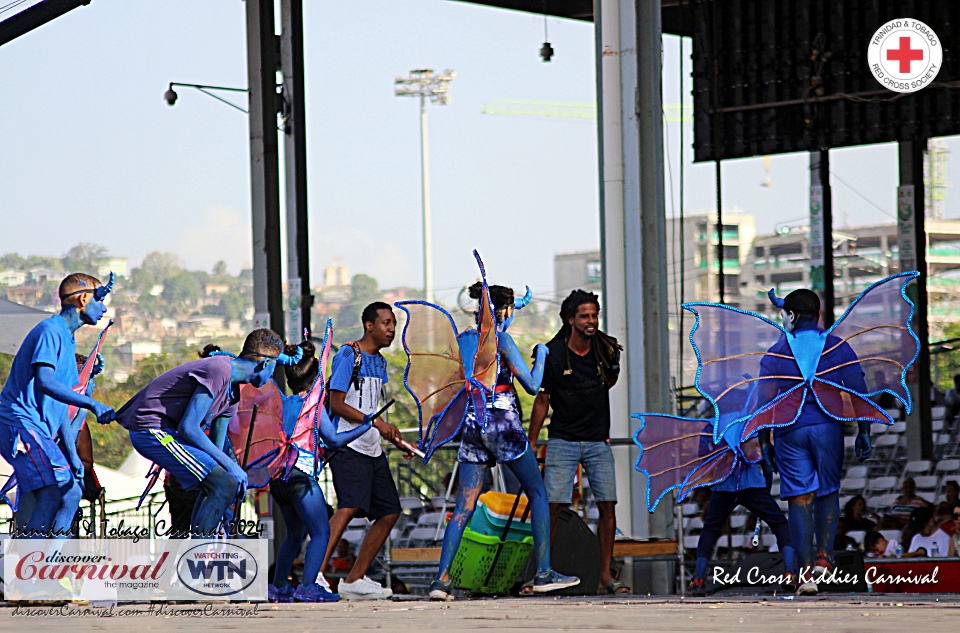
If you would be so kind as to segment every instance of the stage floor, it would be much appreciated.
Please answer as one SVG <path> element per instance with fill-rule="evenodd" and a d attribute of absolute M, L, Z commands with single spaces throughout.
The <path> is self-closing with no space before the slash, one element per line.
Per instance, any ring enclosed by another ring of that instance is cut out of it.
<path fill-rule="evenodd" d="M 71 633 L 86 631 L 187 631 L 234 630 L 262 633 L 314 633 L 318 631 L 437 631 L 442 632 L 523 630 L 528 631 L 639 631 L 764 633 L 797 630 L 877 633 L 960 631 L 960 595 L 914 594 L 831 595 L 777 601 L 768 596 L 735 595 L 725 594 L 721 600 L 716 597 L 691 599 L 644 597 L 551 598 L 463 600 L 447 603 L 407 600 L 384 602 L 344 602 L 326 605 L 258 605 L 256 614 L 250 614 L 253 605 L 208 605 L 211 610 L 247 611 L 247 616 L 189 617 L 190 610 L 202 610 L 204 606 L 170 605 L 162 612 L 146 613 L 147 605 L 122 605 L 116 609 L 139 609 L 145 612 L 137 616 L 94 617 L 93 613 L 68 617 L 57 616 L 61 609 L 47 609 L 43 616 L 37 607 L 21 607 L 17 616 L 13 607 L 0 608 L 0 630 L 22 632 L 49 631 L 51 626 L 68 626 Z"/>

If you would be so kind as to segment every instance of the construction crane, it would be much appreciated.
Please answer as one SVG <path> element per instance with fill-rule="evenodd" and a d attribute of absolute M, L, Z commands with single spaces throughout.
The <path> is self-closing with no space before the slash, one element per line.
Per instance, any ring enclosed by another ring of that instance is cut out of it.
<path fill-rule="evenodd" d="M 596 119 L 596 104 L 584 102 L 562 102 L 540 101 L 509 99 L 496 99 L 487 104 L 481 105 L 481 114 L 521 116 L 554 117 L 569 118 Z M 663 105 L 664 120 L 668 122 L 681 122 L 681 105 Z M 684 104 L 682 122 L 692 122 L 692 105 Z"/>

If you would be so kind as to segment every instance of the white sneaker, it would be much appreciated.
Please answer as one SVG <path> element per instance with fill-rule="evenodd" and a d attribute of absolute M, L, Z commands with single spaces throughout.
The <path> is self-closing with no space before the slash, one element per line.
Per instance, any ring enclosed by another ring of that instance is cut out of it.
<path fill-rule="evenodd" d="M 796 591 L 796 595 L 800 596 L 807 595 L 818 595 L 818 588 L 816 582 L 809 580 L 801 584 Z"/>
<path fill-rule="evenodd" d="M 382 586 L 366 577 L 364 577 L 352 583 L 341 581 L 338 588 L 338 592 L 342 598 L 349 601 L 356 600 L 379 600 L 389 598 L 392 594 L 392 590 L 388 595 Z"/>
<path fill-rule="evenodd" d="M 314 582 L 324 589 L 330 593 L 334 593 L 330 585 L 322 573 L 320 573 L 317 578 L 318 579 Z"/>

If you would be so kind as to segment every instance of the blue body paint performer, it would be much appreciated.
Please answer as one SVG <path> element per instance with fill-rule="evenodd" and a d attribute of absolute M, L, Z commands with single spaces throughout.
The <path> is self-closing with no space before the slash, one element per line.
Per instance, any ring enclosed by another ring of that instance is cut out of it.
<path fill-rule="evenodd" d="M 10 374 L 0 396 L 0 455 L 13 466 L 20 493 L 32 493 L 33 509 L 25 526 L 18 526 L 21 533 L 28 535 L 66 535 L 76 513 L 82 495 L 83 465 L 76 451 L 76 436 L 71 425 L 64 426 L 69 406 L 92 410 L 100 423 L 109 423 L 114 417 L 113 409 L 73 390 L 79 379 L 76 365 L 74 332 L 83 325 L 95 325 L 107 312 L 103 301 L 112 289 L 114 280 L 112 272 L 107 286 L 94 277 L 78 273 L 67 276 L 60 285 L 61 312 L 38 324 L 26 337 L 12 364 Z M 64 432 L 64 453 L 54 439 L 58 432 Z"/>
<path fill-rule="evenodd" d="M 277 362 L 287 366 L 300 361 L 299 356 L 291 357 L 283 353 L 283 340 L 269 329 L 258 329 L 248 335 L 239 357 L 222 352 L 179 366 L 154 379 L 117 412 L 117 421 L 129 431 L 132 445 L 137 452 L 172 474 L 186 491 L 201 488 L 191 519 L 191 531 L 195 536 L 212 537 L 218 534 L 230 507 L 246 491 L 247 474 L 234 459 L 221 449 L 226 431 L 224 425 L 236 415 L 240 386 L 248 383 L 260 388 L 270 380 Z M 205 434 L 204 428 L 211 428 L 211 438 Z"/>
<path fill-rule="evenodd" d="M 278 550 L 272 582 L 268 587 L 268 599 L 272 602 L 337 602 L 341 597 L 332 591 L 320 572 L 323 559 L 328 546 L 330 533 L 326 500 L 318 482 L 323 465 L 318 458 L 320 447 L 341 448 L 360 437 L 372 427 L 373 413 L 365 416 L 364 422 L 346 431 L 338 432 L 321 401 L 316 411 L 304 411 L 304 403 L 314 388 L 323 388 L 324 379 L 322 363 L 318 359 L 313 343 L 306 341 L 300 345 L 303 350 L 303 359 L 296 365 L 285 368 L 287 383 L 294 395 L 283 397 L 283 423 L 285 436 L 295 438 L 298 426 L 305 426 L 305 414 L 310 417 L 309 424 L 315 428 L 319 440 L 312 451 L 296 446 L 298 457 L 293 467 L 285 477 L 278 477 L 270 480 L 270 494 L 279 507 L 286 527 L 286 534 Z M 304 570 L 300 585 L 295 589 L 287 581 L 295 559 L 307 534 L 311 537 L 304 556 Z M 332 338 L 332 333 L 329 329 L 323 348 L 328 349 Z M 320 358 L 326 360 L 326 354 L 321 354 Z"/>
<path fill-rule="evenodd" d="M 469 289 L 471 298 L 478 300 L 477 327 L 458 333 L 448 313 L 440 307 L 423 302 L 397 302 L 397 306 L 408 314 L 402 340 L 409 359 L 405 376 L 406 386 L 417 402 L 421 415 L 421 448 L 427 452 L 426 461 L 438 447 L 462 432 L 460 449 L 458 455 L 460 484 L 456 506 L 445 533 L 438 573 L 430 588 L 431 600 L 452 600 L 451 566 L 465 530 L 474 512 L 487 469 L 496 463 L 505 464 L 518 479 L 530 502 L 538 572 L 532 589 L 537 594 L 579 584 L 579 578 L 559 574 L 550 568 L 550 522 L 549 505 L 540 471 L 523 429 L 513 384 L 515 377 L 529 394 L 537 393 L 542 379 L 547 348 L 537 344 L 533 369 L 529 368 L 511 336 L 505 331 L 512 321 L 515 309 L 527 305 L 529 297 L 515 301 L 512 289 L 500 286 L 488 287 L 480 256 L 474 251 L 483 279 Z M 422 428 L 425 409 L 429 416 L 426 431 Z M 450 362 L 443 371 L 439 359 Z M 444 396 L 431 402 L 439 393 Z"/>
<path fill-rule="evenodd" d="M 870 399 L 884 393 L 900 401 L 908 412 L 913 407 L 905 376 L 919 354 L 919 340 L 911 327 L 915 307 L 906 294 L 906 286 L 920 275 L 915 271 L 893 275 L 870 286 L 854 300 L 836 323 L 825 331 L 818 327 L 820 301 L 812 291 L 799 290 L 780 300 L 771 290 L 770 299 L 781 311 L 784 327 L 762 316 L 725 305 L 705 303 L 683 304 L 697 318 L 690 339 L 698 358 L 696 388 L 714 408 L 714 441 L 727 436 L 728 429 L 743 424 L 738 438 L 742 445 L 759 440 L 764 467 L 781 473 L 781 496 L 789 501 L 789 526 L 796 555 L 801 594 L 817 593 L 811 570 L 831 568 L 833 543 L 839 513 L 838 494 L 843 457 L 843 424 L 856 422 L 860 428 L 855 444 L 857 456 L 863 461 L 870 455 L 869 423 L 893 424 L 893 419 Z M 756 396 L 745 403 L 734 395 L 750 384 L 756 384 Z M 681 495 L 695 487 L 690 477 L 679 486 Z"/>

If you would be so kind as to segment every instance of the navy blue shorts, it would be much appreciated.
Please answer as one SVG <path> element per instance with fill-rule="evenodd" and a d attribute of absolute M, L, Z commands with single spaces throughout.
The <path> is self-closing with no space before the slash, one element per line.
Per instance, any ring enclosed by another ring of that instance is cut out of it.
<path fill-rule="evenodd" d="M 356 517 L 366 517 L 375 520 L 388 515 L 400 513 L 402 510 L 397 489 L 391 474 L 386 454 L 382 453 L 375 458 L 348 447 L 341 450 L 335 451 L 329 460 L 339 508 L 358 509 Z"/>
<path fill-rule="evenodd" d="M 210 471 L 219 465 L 210 455 L 200 449 L 184 443 L 175 430 L 147 429 L 129 431 L 131 444 L 139 454 L 155 463 L 175 477 L 184 490 L 192 490 L 209 475 Z"/>
<path fill-rule="evenodd" d="M 780 475 L 780 496 L 785 499 L 813 492 L 819 497 L 837 492 L 840 488 L 844 455 L 844 424 L 837 422 L 832 422 L 794 428 L 788 428 L 786 433 L 775 431 L 775 449 L 776 461 Z"/>
<path fill-rule="evenodd" d="M 462 431 L 461 442 L 458 454 L 458 461 L 463 463 L 492 465 L 496 463 L 507 463 L 515 460 L 522 456 L 529 446 L 529 442 L 518 413 L 513 394 L 508 392 L 496 394 L 496 400 L 503 408 L 486 408 L 484 412 L 484 428 L 481 429 L 472 406 L 468 406 Z"/>
<path fill-rule="evenodd" d="M 38 432 L 0 422 L 0 455 L 13 467 L 17 480 L 17 484 L 21 492 L 29 492 L 51 485 L 61 486 L 73 480 L 74 476 L 64 455 L 55 441 L 42 435 Z"/>

